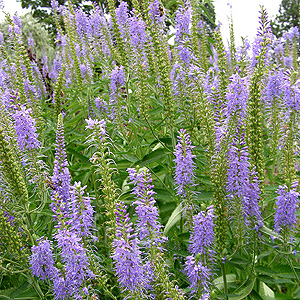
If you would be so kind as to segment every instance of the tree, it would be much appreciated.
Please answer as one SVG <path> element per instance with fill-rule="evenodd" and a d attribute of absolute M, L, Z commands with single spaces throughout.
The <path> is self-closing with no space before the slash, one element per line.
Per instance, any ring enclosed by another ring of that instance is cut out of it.
<path fill-rule="evenodd" d="M 32 46 L 37 57 L 37 58 L 41 58 L 44 54 L 51 58 L 54 57 L 54 49 L 51 42 L 51 37 L 47 31 L 43 27 L 32 15 L 31 13 L 28 13 L 22 16 L 21 15 L 22 27 L 21 38 L 24 45 L 29 48 Z M 9 54 L 11 51 L 11 46 L 9 42 L 8 43 L 9 37 L 9 23 L 5 19 L 0 25 L 0 30 L 3 34 L 4 43 L 3 44 Z"/>
<path fill-rule="evenodd" d="M 277 37 L 281 37 L 284 32 L 289 30 L 291 28 L 296 26 L 300 29 L 300 0 L 282 0 L 282 1 L 279 8 L 279 13 L 271 23 L 272 31 Z"/>
<path fill-rule="evenodd" d="M 21 2 L 22 9 L 23 8 L 31 9 L 33 17 L 44 24 L 45 28 L 52 34 L 54 35 L 56 31 L 55 30 L 54 21 L 52 17 L 51 6 L 51 0 L 18 0 L 16 1 Z M 92 6 L 91 1 L 73 0 L 72 3 L 77 7 L 81 7 L 86 11 L 92 10 Z M 97 0 L 93 2 L 99 3 L 102 5 L 106 5 L 106 0 Z M 57 1 L 60 5 L 64 5 L 67 1 L 68 0 L 57 0 Z"/>
<path fill-rule="evenodd" d="M 51 12 L 51 0 L 16 0 L 21 3 L 23 9 L 24 8 L 31 9 L 33 17 L 37 18 L 41 22 L 42 22 L 47 30 L 55 36 L 55 28 L 54 23 Z M 211 0 L 199 0 L 199 9 L 201 9 L 201 13 L 205 22 L 206 20 L 211 27 L 215 27 L 214 23 L 215 19 L 215 12 L 214 7 Z M 99 4 L 106 13 L 108 9 L 107 0 L 95 0 L 91 1 L 77 0 L 72 0 L 73 6 L 80 7 L 84 10 L 88 12 L 93 8 L 92 2 Z M 167 13 L 167 18 L 172 16 L 178 7 L 178 5 L 183 1 L 177 0 L 160 0 L 162 4 L 166 9 Z M 56 0 L 60 5 L 64 5 L 68 0 Z M 132 0 L 125 0 L 128 4 L 130 10 L 132 7 Z M 116 6 L 117 6 L 120 0 L 115 0 Z"/>

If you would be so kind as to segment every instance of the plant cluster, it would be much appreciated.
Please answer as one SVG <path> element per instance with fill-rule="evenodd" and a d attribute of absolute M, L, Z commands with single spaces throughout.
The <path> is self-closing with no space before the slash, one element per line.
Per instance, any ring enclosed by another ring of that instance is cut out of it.
<path fill-rule="evenodd" d="M 243 39 L 243 46 L 236 48 L 232 23 L 229 48 L 225 47 L 218 26 L 212 33 L 196 6 L 198 1 L 183 1 L 174 15 L 175 33 L 170 35 L 166 25 L 164 11 L 159 1 L 132 0 L 132 9 L 122 0 L 116 9 L 114 0 L 108 0 L 109 15 L 96 4 L 88 15 L 69 1 L 67 5 L 61 5 L 55 0 L 50 0 L 57 31 L 55 56 L 52 60 L 44 54 L 40 60 L 34 59 L 35 43 L 30 42 L 30 52 L 22 39 L 22 23 L 20 17 L 7 14 L 8 36 L 5 42 L 0 38 L 0 295 L 3 299 L 175 299 L 300 299 L 299 235 L 299 138 L 300 82 L 297 51 L 298 29 L 294 28 L 278 40 L 272 33 L 267 13 L 261 6 L 258 31 L 253 44 Z"/>

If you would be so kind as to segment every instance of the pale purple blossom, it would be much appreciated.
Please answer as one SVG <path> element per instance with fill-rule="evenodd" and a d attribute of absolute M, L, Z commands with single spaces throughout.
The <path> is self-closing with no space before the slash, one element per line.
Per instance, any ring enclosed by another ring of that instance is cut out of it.
<path fill-rule="evenodd" d="M 125 74 L 124 67 L 122 66 L 118 67 L 117 65 L 112 71 L 111 76 L 111 92 L 113 96 L 115 96 L 118 88 L 123 87 L 125 84 Z"/>
<path fill-rule="evenodd" d="M 184 269 L 190 283 L 191 294 L 193 295 L 199 293 L 199 290 L 202 294 L 202 295 L 200 299 L 205 299 L 209 293 L 209 286 L 212 275 L 212 270 L 201 262 L 197 256 L 192 255 L 186 258 L 185 269 Z"/>
<path fill-rule="evenodd" d="M 275 225 L 275 231 L 278 232 L 285 229 L 290 229 L 294 228 L 297 222 L 296 212 L 298 208 L 298 204 L 299 200 L 298 199 L 300 194 L 296 190 L 295 188 L 288 190 L 287 186 L 283 185 L 278 187 L 277 194 L 278 194 L 276 204 L 277 207 L 274 221 Z"/>
<path fill-rule="evenodd" d="M 189 37 L 190 32 L 189 30 L 191 18 L 191 11 L 190 9 L 186 9 L 181 6 L 180 5 L 177 11 L 176 10 L 176 14 L 175 21 L 176 19 L 175 34 L 175 40 L 178 42 L 180 42 L 184 40 Z"/>
<path fill-rule="evenodd" d="M 69 209 L 72 227 L 76 232 L 80 236 L 84 236 L 88 237 L 92 235 L 91 230 L 93 226 L 94 222 L 93 220 L 94 210 L 91 204 L 90 195 L 84 196 L 84 191 L 87 186 L 82 187 L 80 182 L 75 182 L 73 186 L 71 186 L 70 195 Z"/>
<path fill-rule="evenodd" d="M 71 178 L 68 167 L 67 155 L 66 154 L 65 146 L 64 127 L 62 117 L 58 119 L 56 137 L 56 147 L 54 164 L 52 180 L 55 189 L 66 203 L 69 198 L 69 194 Z"/>
<path fill-rule="evenodd" d="M 54 289 L 58 294 L 61 293 L 60 289 L 67 293 L 67 296 L 71 297 L 75 297 L 81 294 L 82 286 L 86 280 L 90 279 L 95 277 L 89 266 L 89 262 L 87 254 L 87 250 L 83 247 L 82 240 L 76 233 L 71 231 L 66 228 L 60 228 L 58 232 L 54 237 L 57 242 L 57 246 L 60 250 L 60 254 L 62 261 L 64 264 L 64 274 L 60 276 L 53 278 Z"/>
<path fill-rule="evenodd" d="M 135 16 L 132 16 L 129 20 L 130 27 L 129 29 L 131 38 L 131 42 L 134 48 L 135 47 L 140 47 L 142 50 L 147 40 L 146 27 L 146 25 L 144 21 L 140 19 Z"/>
<path fill-rule="evenodd" d="M 113 251 L 112 258 L 115 264 L 115 271 L 117 275 L 118 280 L 120 284 L 125 290 L 134 291 L 138 291 L 142 289 L 145 284 L 145 276 L 141 257 L 141 253 L 139 249 L 138 240 L 134 232 L 133 225 L 129 218 L 129 214 L 126 212 L 127 208 L 124 202 L 116 203 L 116 221 L 117 225 L 115 238 L 112 243 Z"/>
<path fill-rule="evenodd" d="M 192 149 L 195 147 L 191 145 L 190 136 L 183 128 L 178 132 L 179 133 L 178 140 L 174 153 L 175 157 L 174 161 L 176 165 L 175 168 L 175 178 L 174 178 L 176 185 L 178 195 L 185 195 L 187 187 L 194 184 L 194 176 L 195 162 L 192 160 L 196 157 L 192 153 Z"/>
<path fill-rule="evenodd" d="M 158 209 L 155 205 L 156 202 L 153 196 L 155 193 L 153 189 L 151 174 L 148 170 L 144 170 L 139 173 L 133 168 L 128 168 L 127 171 L 128 171 L 130 180 L 134 185 L 132 193 L 136 196 L 136 201 L 132 203 L 136 206 L 135 210 L 138 216 L 137 224 L 138 230 L 138 237 L 146 247 L 150 248 L 153 241 L 157 244 L 164 242 L 165 240 L 161 232 L 162 225 L 160 223 L 158 219 L 159 218 Z"/>
<path fill-rule="evenodd" d="M 35 128 L 36 122 L 31 115 L 32 111 L 29 107 L 27 110 L 25 103 L 23 106 L 17 107 L 16 105 L 14 113 L 13 112 L 12 116 L 14 120 L 15 128 L 17 135 L 17 139 L 19 146 L 22 150 L 28 149 L 29 150 L 36 149 L 40 148 L 41 144 L 38 139 L 37 129 Z"/>
<path fill-rule="evenodd" d="M 228 91 L 226 95 L 227 103 L 227 122 L 235 122 L 235 127 L 233 131 L 231 143 L 228 154 L 228 160 L 229 162 L 227 178 L 227 184 L 226 189 L 228 194 L 228 198 L 232 206 L 236 208 L 236 198 L 240 200 L 242 205 L 244 215 L 245 223 L 248 227 L 249 221 L 254 227 L 261 226 L 262 222 L 259 206 L 259 202 L 260 190 L 257 175 L 252 169 L 249 159 L 249 155 L 245 137 L 245 123 L 247 104 L 247 99 L 249 94 L 247 82 L 238 75 L 234 75 L 230 78 L 231 82 L 228 87 Z"/>
<path fill-rule="evenodd" d="M 214 211 L 213 206 L 207 207 L 207 212 L 202 211 L 193 217 L 193 229 L 190 238 L 189 252 L 196 255 L 196 254 L 207 255 L 213 243 L 214 239 Z"/>
<path fill-rule="evenodd" d="M 38 277 L 42 280 L 51 279 L 58 275 L 58 271 L 57 269 L 54 265 L 54 256 L 51 242 L 46 238 L 42 237 L 39 241 L 38 239 L 38 245 L 33 245 L 31 249 L 32 253 L 32 254 L 29 259 L 30 267 L 33 275 Z"/>

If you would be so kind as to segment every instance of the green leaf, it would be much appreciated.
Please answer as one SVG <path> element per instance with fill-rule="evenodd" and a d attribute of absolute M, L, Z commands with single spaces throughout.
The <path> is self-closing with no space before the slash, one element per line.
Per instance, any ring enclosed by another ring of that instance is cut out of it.
<path fill-rule="evenodd" d="M 275 295 L 275 299 L 278 300 L 293 300 L 298 299 L 300 298 L 296 298 L 286 294 L 280 293 L 281 294 L 277 293 Z"/>
<path fill-rule="evenodd" d="M 255 268 L 256 272 L 267 275 L 277 275 L 278 273 L 278 272 L 269 268 L 265 266 L 256 266 Z"/>
<path fill-rule="evenodd" d="M 168 221 L 164 229 L 164 235 L 166 236 L 168 232 L 181 218 L 182 205 L 180 203 L 173 212 Z"/>
<path fill-rule="evenodd" d="M 263 282 L 260 282 L 259 287 L 259 294 L 262 298 L 264 300 L 271 300 L 275 299 L 275 295 L 273 291 Z"/>
<path fill-rule="evenodd" d="M 249 296 L 251 300 L 263 300 L 259 294 L 254 290 L 252 290 L 251 294 Z"/>
<path fill-rule="evenodd" d="M 221 277 L 216 278 L 213 282 L 216 288 L 220 290 L 223 290 L 224 288 L 224 283 L 223 276 L 219 276 Z M 236 275 L 234 274 L 227 274 L 226 277 L 227 283 L 232 283 L 236 282 Z"/>
<path fill-rule="evenodd" d="M 270 229 L 264 225 L 259 229 L 259 230 L 265 234 L 271 237 L 274 237 L 283 242 L 284 242 L 284 241 L 281 235 L 278 234 L 274 231 Z"/>
<path fill-rule="evenodd" d="M 255 279 L 252 279 L 249 284 L 238 292 L 238 294 L 232 295 L 228 295 L 228 299 L 231 300 L 240 300 L 244 299 L 250 294 L 253 289 L 255 283 Z"/>
<path fill-rule="evenodd" d="M 71 147 L 66 149 L 68 153 L 70 153 L 74 155 L 75 157 L 79 158 L 82 162 L 86 164 L 91 165 L 91 163 L 87 157 L 78 152 L 72 148 Z"/>
<path fill-rule="evenodd" d="M 162 148 L 160 148 L 144 156 L 144 158 L 139 162 L 135 164 L 138 165 L 141 167 L 146 166 L 148 164 L 159 161 L 166 156 L 166 150 Z"/>
<path fill-rule="evenodd" d="M 257 278 L 261 281 L 267 284 L 276 284 L 276 283 L 275 279 L 267 275 L 258 275 Z"/>
<path fill-rule="evenodd" d="M 165 6 L 167 9 L 171 7 L 173 5 L 177 5 L 178 3 L 178 1 L 176 0 L 172 0 L 168 2 Z"/>
<path fill-rule="evenodd" d="M 278 273 L 277 276 L 283 278 L 294 279 L 296 278 L 294 273 L 290 266 L 288 265 L 277 265 L 276 268 L 274 268 L 277 273 Z M 296 272 L 299 277 L 300 275 L 300 270 L 299 268 L 294 266 L 295 272 Z"/>

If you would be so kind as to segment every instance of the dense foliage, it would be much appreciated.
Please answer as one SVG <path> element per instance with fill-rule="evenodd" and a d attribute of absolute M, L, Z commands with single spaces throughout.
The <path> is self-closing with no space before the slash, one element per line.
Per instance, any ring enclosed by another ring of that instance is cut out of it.
<path fill-rule="evenodd" d="M 298 29 L 294 28 L 281 39 L 274 38 L 265 8 L 261 7 L 257 36 L 251 45 L 245 38 L 242 47 L 235 47 L 232 25 L 229 49 L 225 48 L 218 27 L 212 32 L 202 18 L 196 1 L 184 1 L 174 15 L 175 35 L 169 34 L 159 1 L 132 1 L 134 10 L 130 11 L 126 2 L 121 1 L 117 9 L 113 0 L 108 0 L 109 16 L 97 4 L 89 14 L 69 3 L 65 7 L 52 0 L 52 12 L 57 28 L 55 58 L 51 59 L 43 54 L 39 61 L 34 55 L 36 43 L 24 44 L 22 37 L 22 23 L 19 17 L 6 15 L 9 34 L 5 42 L 1 33 L 0 97 L 0 297 L 4 299 L 163 299 L 300 299 L 300 291 L 298 198 L 299 157 L 298 142 L 300 95 L 297 49 Z"/>

